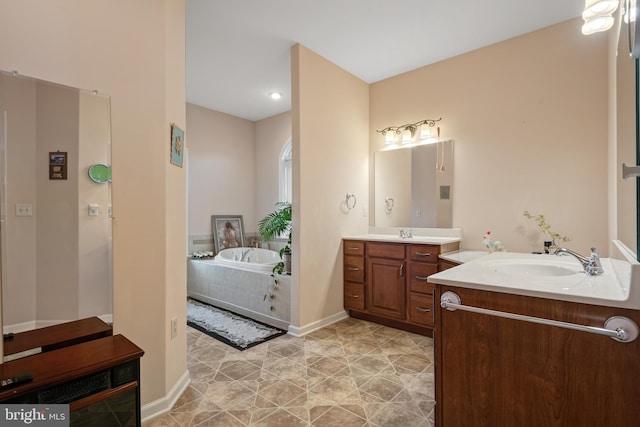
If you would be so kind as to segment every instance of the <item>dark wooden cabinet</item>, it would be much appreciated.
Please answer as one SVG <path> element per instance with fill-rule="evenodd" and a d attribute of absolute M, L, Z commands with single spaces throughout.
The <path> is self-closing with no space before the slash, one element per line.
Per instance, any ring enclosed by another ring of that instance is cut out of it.
<path fill-rule="evenodd" d="M 434 285 L 427 282 L 427 277 L 438 271 L 440 253 L 452 251 L 458 249 L 458 243 L 439 245 L 369 241 L 345 240 L 343 244 L 344 258 L 344 307 L 349 311 L 351 316 L 426 335 L 431 335 L 435 327 L 434 292 Z"/>
<path fill-rule="evenodd" d="M 370 313 L 384 316 L 395 319 L 405 319 L 405 292 L 406 294 L 404 272 L 405 268 L 403 259 L 389 259 L 383 258 L 367 257 L 367 275 L 368 279 L 367 286 L 368 290 L 367 294 L 368 310 Z"/>
<path fill-rule="evenodd" d="M 640 417 L 640 338 L 626 344 L 601 335 L 459 310 L 451 311 L 437 307 L 436 352 L 436 424 L 442 427 L 493 427 L 497 426 L 550 427 L 596 426 L 601 427 L 636 427 Z M 640 311 L 560 301 L 447 286 L 437 284 L 436 297 L 448 290 L 454 291 L 466 305 L 584 325 L 602 327 L 606 319 L 612 316 L 625 316 L 640 324 Z"/>
<path fill-rule="evenodd" d="M 37 404 L 69 404 L 71 426 L 116 426 L 141 426 L 140 397 L 140 359 L 145 352 L 121 335 L 111 336 L 111 329 L 92 320 L 72 322 L 66 332 L 64 324 L 51 329 L 45 328 L 15 335 L 14 349 L 22 349 L 27 343 L 48 349 L 41 353 L 10 361 L 0 365 L 0 378 L 10 378 L 30 374 L 33 380 L 0 391 L 0 403 L 22 404 L 24 408 Z M 49 333 L 55 331 L 61 339 L 59 346 L 55 344 Z M 90 339 L 96 332 L 100 337 Z"/>

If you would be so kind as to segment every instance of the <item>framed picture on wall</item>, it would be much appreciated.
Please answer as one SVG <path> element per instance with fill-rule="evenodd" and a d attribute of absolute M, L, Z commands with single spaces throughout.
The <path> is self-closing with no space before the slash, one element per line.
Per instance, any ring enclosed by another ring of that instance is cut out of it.
<path fill-rule="evenodd" d="M 170 156 L 170 163 L 182 167 L 183 165 L 184 141 L 184 131 L 182 130 L 174 124 L 171 124 L 171 133 Z"/>
<path fill-rule="evenodd" d="M 212 223 L 213 238 L 215 251 L 217 253 L 224 249 L 244 246 L 244 235 L 243 220 L 241 215 L 212 215 L 211 219 Z"/>
<path fill-rule="evenodd" d="M 67 152 L 55 151 L 57 152 L 49 152 L 49 180 L 67 180 Z"/>

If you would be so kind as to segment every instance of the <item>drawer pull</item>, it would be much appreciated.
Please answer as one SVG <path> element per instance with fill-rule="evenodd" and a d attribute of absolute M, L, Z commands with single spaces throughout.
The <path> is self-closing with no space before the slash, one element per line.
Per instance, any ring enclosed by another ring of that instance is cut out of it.
<path fill-rule="evenodd" d="M 352 266 L 348 266 L 347 269 L 351 271 L 359 271 L 359 268 L 357 267 Z"/>
<path fill-rule="evenodd" d="M 422 252 L 415 252 L 415 255 L 418 256 L 423 257 L 427 257 L 431 255 L 430 253 Z"/>
<path fill-rule="evenodd" d="M 348 250 L 355 251 L 357 251 L 361 248 L 357 247 L 348 247 Z"/>
<path fill-rule="evenodd" d="M 426 276 L 415 276 L 415 279 L 421 281 L 427 281 L 428 279 L 428 277 Z"/>
<path fill-rule="evenodd" d="M 431 312 L 431 309 L 427 308 L 420 307 L 416 307 L 416 311 L 420 312 L 427 313 Z"/>
<path fill-rule="evenodd" d="M 355 294 L 351 295 L 348 296 L 351 298 L 356 298 L 356 299 L 360 297 L 359 295 Z"/>

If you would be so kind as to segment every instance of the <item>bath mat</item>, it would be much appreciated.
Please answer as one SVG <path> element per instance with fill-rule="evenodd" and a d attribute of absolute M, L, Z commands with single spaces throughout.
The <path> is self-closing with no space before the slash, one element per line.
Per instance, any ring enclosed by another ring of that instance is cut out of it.
<path fill-rule="evenodd" d="M 215 307 L 205 303 L 189 298 L 187 300 L 187 324 L 192 327 L 216 339 L 241 351 L 259 344 L 286 333 L 284 330 L 267 325 L 229 311 Z"/>

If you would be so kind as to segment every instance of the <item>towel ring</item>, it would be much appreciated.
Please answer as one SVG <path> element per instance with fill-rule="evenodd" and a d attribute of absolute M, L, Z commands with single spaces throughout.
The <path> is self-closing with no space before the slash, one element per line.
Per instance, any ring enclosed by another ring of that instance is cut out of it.
<path fill-rule="evenodd" d="M 354 209 L 357 203 L 357 200 L 355 195 L 350 193 L 347 193 L 346 196 L 346 206 L 349 210 Z"/>
<path fill-rule="evenodd" d="M 393 209 L 395 203 L 393 198 L 389 197 L 385 197 L 385 210 L 387 213 L 391 213 Z"/>

